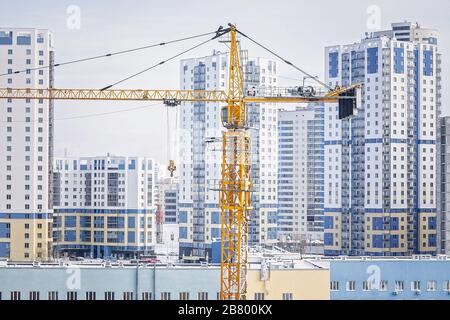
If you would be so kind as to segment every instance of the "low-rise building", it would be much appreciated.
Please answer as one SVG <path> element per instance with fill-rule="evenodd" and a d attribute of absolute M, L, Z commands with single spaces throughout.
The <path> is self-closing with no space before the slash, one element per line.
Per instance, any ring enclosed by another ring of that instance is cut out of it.
<path fill-rule="evenodd" d="M 409 258 L 375 258 L 365 257 L 353 258 L 343 257 L 334 259 L 310 256 L 299 259 L 299 254 L 267 254 L 251 256 L 247 279 L 247 300 L 422 300 L 450 300 L 450 257 L 442 256 L 435 258 L 428 256 L 417 256 Z M 220 284 L 220 265 L 170 264 L 166 265 L 160 264 L 137 265 L 128 261 L 113 263 L 98 260 L 94 261 L 73 262 L 63 261 L 52 263 L 10 263 L 0 260 L 0 300 L 215 300 L 219 298 Z"/>

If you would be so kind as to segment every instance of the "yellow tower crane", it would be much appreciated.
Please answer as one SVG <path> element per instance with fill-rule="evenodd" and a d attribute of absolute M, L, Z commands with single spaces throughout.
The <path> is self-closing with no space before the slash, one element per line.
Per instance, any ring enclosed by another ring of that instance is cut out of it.
<path fill-rule="evenodd" d="M 298 103 L 321 102 L 339 102 L 339 119 L 347 118 L 356 113 L 360 103 L 360 86 L 356 85 L 346 88 L 335 88 L 323 95 L 305 94 L 278 94 L 266 95 L 253 92 L 250 96 L 244 92 L 244 80 L 240 57 L 240 51 L 237 33 L 249 38 L 230 24 L 228 29 L 219 29 L 217 37 L 230 33 L 230 41 L 228 87 L 228 92 L 220 90 L 167 90 L 61 89 L 52 88 L 42 89 L 20 88 L 0 88 L 0 99 L 34 99 L 57 100 L 92 100 L 115 101 L 162 101 L 167 104 L 178 104 L 182 102 L 220 102 L 226 104 L 222 111 L 222 119 L 226 130 L 223 134 L 222 145 L 222 175 L 220 185 L 221 231 L 221 265 L 220 296 L 221 300 L 237 300 L 246 299 L 247 284 L 248 226 L 251 208 L 250 197 L 252 182 L 250 177 L 251 169 L 251 137 L 247 122 L 246 103 Z M 169 167 L 174 170 L 174 162 Z"/>

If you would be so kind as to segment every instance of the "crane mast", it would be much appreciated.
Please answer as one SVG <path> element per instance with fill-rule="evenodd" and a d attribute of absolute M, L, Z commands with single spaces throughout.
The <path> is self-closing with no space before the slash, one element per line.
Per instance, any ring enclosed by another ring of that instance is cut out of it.
<path fill-rule="evenodd" d="M 221 211 L 221 272 L 220 295 L 221 300 L 238 300 L 245 299 L 247 285 L 246 281 L 248 245 L 248 228 L 249 214 L 251 209 L 250 198 L 251 180 L 250 176 L 251 164 L 251 138 L 250 133 L 247 129 L 246 112 L 246 105 L 244 101 L 244 82 L 240 59 L 240 52 L 236 37 L 236 27 L 231 25 L 230 35 L 231 41 L 229 57 L 228 102 L 222 116 L 224 125 L 227 129 L 223 134 L 222 145 L 222 173 L 219 198 Z"/>

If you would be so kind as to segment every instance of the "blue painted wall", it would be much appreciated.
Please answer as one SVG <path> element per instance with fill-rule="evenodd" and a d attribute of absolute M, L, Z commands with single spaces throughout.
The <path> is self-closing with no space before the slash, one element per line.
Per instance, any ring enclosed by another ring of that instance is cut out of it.
<path fill-rule="evenodd" d="M 378 260 L 374 259 L 365 261 L 334 261 L 330 262 L 330 281 L 339 281 L 339 291 L 331 291 L 331 300 L 390 300 L 394 299 L 399 300 L 429 299 L 450 300 L 450 294 L 444 290 L 444 281 L 450 281 L 450 261 L 439 261 L 435 260 L 425 261 L 408 260 L 402 261 L 396 261 Z M 368 291 L 363 291 L 363 282 L 368 281 L 374 279 L 379 279 L 379 281 L 387 281 L 387 291 L 376 290 Z M 411 290 L 411 281 L 420 281 L 421 291 L 420 296 Z M 404 281 L 404 291 L 395 296 L 394 294 L 396 281 Z M 436 291 L 427 291 L 427 281 L 436 281 Z M 354 292 L 348 291 L 346 287 L 348 281 L 355 281 L 356 287 Z"/>

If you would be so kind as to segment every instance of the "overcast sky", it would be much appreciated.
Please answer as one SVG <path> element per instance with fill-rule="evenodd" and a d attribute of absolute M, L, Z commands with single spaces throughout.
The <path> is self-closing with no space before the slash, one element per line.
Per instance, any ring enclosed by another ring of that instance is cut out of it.
<path fill-rule="evenodd" d="M 232 22 L 237 24 L 240 29 L 308 71 L 323 78 L 325 46 L 359 41 L 366 31 L 371 31 L 379 25 L 383 29 L 390 28 L 390 23 L 406 20 L 417 22 L 426 27 L 439 29 L 440 50 L 443 55 L 443 114 L 450 114 L 447 104 L 450 102 L 448 75 L 450 71 L 448 60 L 450 49 L 450 2 L 446 0 L 432 0 L 360 1 L 238 0 L 217 1 L 213 0 L 153 0 L 121 1 L 104 0 L 88 1 L 38 0 L 34 1 L 16 0 L 0 0 L 0 27 L 33 27 L 50 29 L 55 37 L 56 63 L 145 45 L 216 30 L 218 26 Z M 150 156 L 165 162 L 167 157 L 166 146 L 166 113 L 161 105 L 139 110 L 99 117 L 56 121 L 55 154 L 62 157 L 66 149 L 69 156 L 101 155 L 109 152 L 119 155 L 135 155 Z M 55 75 L 55 87 L 100 88 L 173 55 L 199 42 L 193 40 L 184 43 L 155 49 L 151 49 L 128 55 L 58 68 Z M 175 89 L 179 87 L 179 61 L 175 61 L 121 85 L 121 88 Z M 132 102 L 122 103 L 56 102 L 55 119 L 125 109 L 150 104 Z M 208 55 L 215 49 L 225 51 L 224 44 L 214 43 L 188 54 L 184 58 Z M 300 73 L 280 65 L 279 75 L 289 78 L 301 78 Z M 243 48 L 248 49 L 251 56 L 270 56 L 247 42 L 243 42 Z M 76 15 L 71 6 L 80 9 L 80 24 L 74 23 Z M 282 85 L 297 85 L 296 81 L 280 79 Z M 380 24 L 376 18 L 377 7 L 380 11 Z M 171 112 L 171 122 L 175 118 Z"/>

